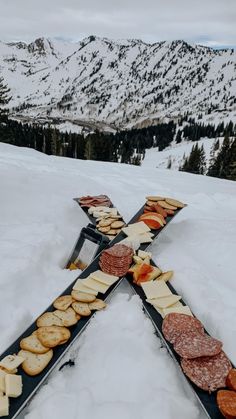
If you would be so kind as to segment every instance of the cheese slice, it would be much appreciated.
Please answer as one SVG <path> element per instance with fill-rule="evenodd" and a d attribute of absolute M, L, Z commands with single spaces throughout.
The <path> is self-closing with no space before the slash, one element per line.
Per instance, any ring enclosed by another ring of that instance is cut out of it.
<path fill-rule="evenodd" d="M 164 314 L 163 309 L 160 308 L 156 306 L 153 306 L 158 313 L 163 317 L 161 318 L 164 318 Z"/>
<path fill-rule="evenodd" d="M 148 258 L 146 257 L 150 258 L 152 257 L 152 253 L 151 252 L 147 252 L 140 250 L 138 250 L 138 256 L 143 259 Z"/>
<path fill-rule="evenodd" d="M 4 393 L 5 393 L 5 377 L 7 373 L 4 371 L 0 369 L 0 391 Z"/>
<path fill-rule="evenodd" d="M 9 400 L 7 396 L 4 396 L 0 397 L 0 417 L 4 416 L 8 416 L 9 414 Z"/>
<path fill-rule="evenodd" d="M 181 296 L 175 295 L 173 294 L 166 297 L 156 298 L 158 299 L 146 300 L 154 306 L 158 306 L 157 307 L 162 309 L 167 308 L 174 305 L 177 302 L 181 299 Z"/>
<path fill-rule="evenodd" d="M 6 395 L 9 397 L 15 397 L 13 398 L 19 397 L 22 393 L 22 379 L 21 375 L 19 375 L 7 374 L 5 378 L 6 391 Z"/>
<path fill-rule="evenodd" d="M 188 315 L 193 316 L 193 315 L 189 307 L 187 306 L 182 306 L 176 307 L 172 306 L 172 307 L 165 308 L 163 309 L 164 315 L 165 316 L 170 313 L 177 313 L 184 314 Z"/>
<path fill-rule="evenodd" d="M 136 223 L 130 224 L 126 227 L 123 227 L 122 230 L 127 236 L 138 234 L 146 233 L 147 232 L 151 231 L 149 227 L 142 221 Z"/>
<path fill-rule="evenodd" d="M 76 282 L 73 287 L 73 290 L 75 290 L 85 293 L 97 296 L 98 292 L 89 288 L 84 285 L 83 280 L 82 280 L 79 278 Z"/>
<path fill-rule="evenodd" d="M 119 277 L 112 275 L 107 274 L 101 271 L 102 270 L 98 270 L 96 271 L 91 273 L 89 277 L 97 281 L 102 283 L 103 284 L 111 286 L 112 285 L 119 279 Z"/>
<path fill-rule="evenodd" d="M 13 371 L 15 369 L 21 364 L 25 361 L 25 359 L 19 356 L 15 355 L 9 355 L 0 361 L 0 366 L 4 367 L 5 369 L 9 371 Z"/>
<path fill-rule="evenodd" d="M 153 241 L 152 236 L 153 236 L 152 234 L 147 232 L 147 233 L 140 234 L 139 236 L 139 240 L 140 244 L 147 243 L 151 243 Z"/>
<path fill-rule="evenodd" d="M 145 294 L 148 299 L 154 299 L 164 297 L 166 297 L 172 294 L 169 288 L 166 284 L 165 282 L 160 280 L 161 281 L 150 281 L 141 283 L 141 285 Z"/>
<path fill-rule="evenodd" d="M 83 280 L 84 285 L 87 287 L 104 294 L 109 288 L 109 285 L 106 285 L 102 283 L 95 280 L 89 276 L 89 277 Z"/>

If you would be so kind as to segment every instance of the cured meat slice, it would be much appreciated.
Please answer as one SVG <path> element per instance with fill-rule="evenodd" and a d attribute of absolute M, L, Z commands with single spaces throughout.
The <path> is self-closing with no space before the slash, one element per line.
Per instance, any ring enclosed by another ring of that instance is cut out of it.
<path fill-rule="evenodd" d="M 196 331 L 196 329 L 200 333 L 204 334 L 204 328 L 202 324 L 199 320 L 194 317 L 185 314 L 175 313 L 170 313 L 164 318 L 162 326 L 162 331 L 165 337 L 169 342 L 174 343 L 176 339 L 181 333 L 188 332 Z"/>
<path fill-rule="evenodd" d="M 227 377 L 226 383 L 227 387 L 228 387 L 233 390 L 236 391 L 236 369 L 231 369 Z"/>
<path fill-rule="evenodd" d="M 105 265 L 105 266 L 101 263 L 99 261 L 100 268 L 101 266 L 102 271 L 108 274 L 109 274 L 121 277 L 122 276 L 126 274 L 128 270 L 130 265 L 124 265 L 123 267 L 119 268 L 118 268 L 113 265 Z"/>
<path fill-rule="evenodd" d="M 116 244 L 110 248 L 103 251 L 102 254 L 108 255 L 114 257 L 123 257 L 133 255 L 133 249 L 125 245 L 120 244 Z"/>
<path fill-rule="evenodd" d="M 89 207 L 87 208 L 94 206 L 94 207 L 99 206 L 105 206 L 110 207 L 112 204 L 109 198 L 105 195 L 99 195 L 97 196 L 88 196 L 80 197 L 79 200 L 81 207 Z"/>
<path fill-rule="evenodd" d="M 226 386 L 226 378 L 229 372 L 232 367 L 229 360 L 222 350 L 220 353 L 214 356 L 208 357 L 203 357 L 192 359 L 181 359 L 181 365 L 184 372 L 192 382 L 202 389 L 206 391 L 211 392 Z"/>
<path fill-rule="evenodd" d="M 187 332 L 181 333 L 181 335 L 176 338 L 174 345 L 174 350 L 183 358 L 191 359 L 199 357 L 214 356 L 221 352 L 222 348 L 222 343 L 218 340 L 211 337 L 206 334 L 203 334 L 198 331 L 193 331 L 191 332 Z"/>
<path fill-rule="evenodd" d="M 225 418 L 230 419 L 235 419 L 236 417 L 236 394 L 234 391 L 226 390 L 219 390 L 217 394 L 217 404 L 219 408 L 219 409 Z"/>

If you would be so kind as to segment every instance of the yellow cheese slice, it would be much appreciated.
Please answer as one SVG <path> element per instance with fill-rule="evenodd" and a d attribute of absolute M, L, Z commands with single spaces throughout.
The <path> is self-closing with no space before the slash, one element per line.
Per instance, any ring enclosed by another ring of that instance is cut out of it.
<path fill-rule="evenodd" d="M 19 397 L 22 393 L 22 377 L 19 375 L 7 374 L 5 378 L 6 391 L 6 395 L 9 397 L 15 397 L 13 398 Z"/>
<path fill-rule="evenodd" d="M 0 417 L 4 416 L 8 416 L 9 414 L 9 400 L 7 396 L 4 396 L 0 397 Z"/>
<path fill-rule="evenodd" d="M 158 306 L 157 307 L 162 309 L 167 308 L 174 305 L 176 303 L 181 299 L 181 296 L 175 295 L 173 294 L 166 297 L 156 298 L 158 299 L 146 300 L 154 306 Z"/>
<path fill-rule="evenodd" d="M 172 307 L 165 308 L 163 309 L 164 315 L 165 316 L 170 313 L 177 313 L 184 314 L 188 315 L 193 316 L 193 315 L 189 307 L 187 306 L 182 306 L 178 307 L 170 306 Z"/>
<path fill-rule="evenodd" d="M 127 236 L 139 234 L 145 233 L 151 231 L 149 227 L 142 221 L 136 223 L 130 224 L 126 227 L 123 227 L 122 230 Z"/>
<path fill-rule="evenodd" d="M 91 273 L 89 277 L 97 281 L 109 286 L 113 285 L 119 278 L 119 277 L 112 275 L 107 274 L 101 271 L 102 270 L 98 270 L 96 271 Z"/>
<path fill-rule="evenodd" d="M 0 366 L 4 367 L 5 369 L 9 371 L 13 371 L 15 369 L 21 364 L 25 361 L 25 359 L 19 356 L 15 355 L 9 355 L 0 361 Z"/>
<path fill-rule="evenodd" d="M 166 297 L 172 294 L 169 288 L 166 284 L 165 282 L 160 280 L 161 281 L 150 281 L 141 283 L 141 285 L 145 294 L 148 299 L 154 299 L 164 297 Z"/>
<path fill-rule="evenodd" d="M 109 285 L 102 284 L 102 283 L 95 280 L 89 276 L 89 277 L 83 280 L 84 285 L 87 287 L 104 294 L 109 288 Z"/>
<path fill-rule="evenodd" d="M 78 279 L 74 285 L 73 288 L 73 290 L 75 290 L 85 293 L 97 296 L 98 292 L 89 288 L 84 285 L 83 280 L 79 279 Z"/>

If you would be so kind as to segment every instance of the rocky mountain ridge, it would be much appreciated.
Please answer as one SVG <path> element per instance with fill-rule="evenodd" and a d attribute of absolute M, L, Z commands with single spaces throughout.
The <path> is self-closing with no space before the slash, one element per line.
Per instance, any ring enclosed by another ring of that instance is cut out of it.
<path fill-rule="evenodd" d="M 121 40 L 117 41 L 91 36 L 76 43 L 40 38 L 29 44 L 21 42 L 0 43 L 0 74 L 11 89 L 12 98 L 10 104 L 12 117 L 29 119 L 63 121 L 70 121 L 76 124 L 104 129 L 118 129 L 145 126 L 169 120 L 175 120 L 186 113 L 200 121 L 218 121 L 229 119 L 236 120 L 236 53 L 233 49 L 215 50 L 201 45 L 191 45 L 181 40 L 148 44 L 139 40 Z"/>

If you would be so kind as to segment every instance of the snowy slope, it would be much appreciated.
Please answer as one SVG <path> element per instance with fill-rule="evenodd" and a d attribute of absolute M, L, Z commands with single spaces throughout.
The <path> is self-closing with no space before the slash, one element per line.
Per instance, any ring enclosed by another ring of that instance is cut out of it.
<path fill-rule="evenodd" d="M 171 170 L 178 170 L 181 164 L 183 164 L 184 158 L 189 156 L 191 152 L 193 146 L 197 144 L 199 148 L 203 145 L 206 157 L 206 167 L 209 167 L 211 149 L 213 145 L 216 140 L 215 138 L 203 138 L 200 140 L 195 142 L 189 141 L 183 141 L 178 144 L 172 144 L 168 147 L 161 151 L 158 150 L 158 146 L 157 148 L 146 149 L 144 161 L 143 159 L 142 164 L 143 167 L 153 168 L 157 168 L 166 169 L 168 165 L 169 161 L 171 161 Z M 219 138 L 220 144 L 223 142 L 223 138 Z"/>
<path fill-rule="evenodd" d="M 153 257 L 162 269 L 174 269 L 173 285 L 202 321 L 210 333 L 223 341 L 226 353 L 236 362 L 235 348 L 236 330 L 234 325 L 236 292 L 235 278 L 236 264 L 235 258 L 236 242 L 236 183 L 217 179 L 166 170 L 109 163 L 76 160 L 44 155 L 30 149 L 19 148 L 0 143 L 0 187 L 1 195 L 0 218 L 0 328 L 1 332 L 0 351 L 4 350 L 51 302 L 78 274 L 61 269 L 65 264 L 80 230 L 89 221 L 72 198 L 79 195 L 105 193 L 109 195 L 127 221 L 141 205 L 146 194 L 162 194 L 179 198 L 189 204 L 173 221 L 152 246 Z M 109 418 L 139 419 L 156 418 L 157 412 L 161 412 L 162 419 L 190 419 L 204 418 L 181 375 L 154 335 L 152 326 L 141 311 L 139 299 L 135 296 L 130 299 L 124 286 L 122 294 L 118 292 L 104 312 L 98 313 L 82 338 L 74 344 L 70 353 L 76 357 L 76 367 L 55 371 L 29 407 L 28 419 L 68 418 L 72 419 Z"/>
<path fill-rule="evenodd" d="M 183 41 L 163 42 L 148 44 L 138 40 L 115 41 L 91 36 L 77 43 L 62 42 L 41 38 L 28 45 L 24 43 L 0 43 L 0 73 L 5 79 L 12 91 L 11 107 L 21 107 L 20 116 L 74 120 L 80 124 L 90 123 L 104 127 L 121 127 L 143 126 L 163 120 L 176 118 L 186 112 L 195 117 L 203 113 L 203 121 L 220 121 L 229 117 L 236 121 L 236 106 L 235 102 L 236 86 L 235 72 L 236 54 L 234 50 L 216 50 L 198 45 L 190 45 Z"/>

